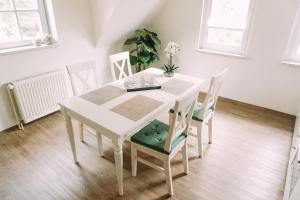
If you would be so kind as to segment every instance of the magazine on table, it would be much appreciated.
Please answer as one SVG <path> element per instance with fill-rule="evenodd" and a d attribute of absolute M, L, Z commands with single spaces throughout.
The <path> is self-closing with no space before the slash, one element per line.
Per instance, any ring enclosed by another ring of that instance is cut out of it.
<path fill-rule="evenodd" d="M 150 75 L 143 75 L 145 76 L 130 77 L 125 80 L 124 85 L 128 93 L 129 92 L 140 91 L 144 90 L 161 89 L 161 86 L 155 77 L 156 76 Z"/>

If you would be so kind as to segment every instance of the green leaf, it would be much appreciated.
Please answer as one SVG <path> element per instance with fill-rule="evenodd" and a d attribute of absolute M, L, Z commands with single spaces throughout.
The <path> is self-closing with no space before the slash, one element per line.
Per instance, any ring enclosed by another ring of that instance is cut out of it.
<path fill-rule="evenodd" d="M 152 53 L 159 57 L 159 54 L 155 48 L 153 52 L 150 53 Z"/>
<path fill-rule="evenodd" d="M 157 54 L 152 54 L 151 57 L 152 55 L 152 60 L 151 58 L 152 62 L 156 62 L 160 60 L 159 57 L 159 55 Z"/>
<path fill-rule="evenodd" d="M 144 29 L 136 29 L 135 32 L 136 36 L 128 39 L 124 42 L 124 45 L 130 45 L 134 44 L 136 45 L 130 52 L 130 59 L 131 65 L 139 66 L 143 65 L 145 69 L 146 68 L 151 65 L 151 63 L 159 61 L 159 54 L 157 50 L 158 47 L 159 49 L 161 45 L 161 41 L 158 37 L 157 33 L 149 31 L 150 30 Z"/>
<path fill-rule="evenodd" d="M 144 44 L 143 42 L 143 47 L 144 47 L 146 51 L 150 52 L 154 52 L 156 50 L 154 48 L 150 46 L 145 42 Z"/>
<path fill-rule="evenodd" d="M 125 41 L 124 44 L 125 45 L 137 44 L 136 43 L 140 40 L 136 37 L 132 38 L 130 38 Z"/>
<path fill-rule="evenodd" d="M 178 70 L 179 66 L 171 65 L 167 64 L 169 65 L 165 65 L 161 68 L 166 72 L 174 72 L 177 68 Z"/>
<path fill-rule="evenodd" d="M 155 43 L 150 39 L 144 42 L 147 47 L 151 47 L 149 49 L 147 49 L 149 52 L 159 55 L 157 50 L 156 47 Z M 151 48 L 151 51 L 150 49 Z"/>
<path fill-rule="evenodd" d="M 148 44 L 146 45 L 154 49 L 155 48 L 155 44 L 151 38 L 150 35 L 148 35 L 142 39 L 141 40 L 142 42 Z"/>
<path fill-rule="evenodd" d="M 143 30 L 151 35 L 158 36 L 157 33 L 150 31 L 146 29 Z"/>
<path fill-rule="evenodd" d="M 161 46 L 161 42 L 159 38 L 158 37 L 154 35 L 150 35 L 150 36 L 152 40 L 155 44 L 156 45 L 159 47 Z"/>
<path fill-rule="evenodd" d="M 130 55 L 130 64 L 132 65 L 136 65 L 137 63 L 137 56 Z"/>
<path fill-rule="evenodd" d="M 139 63 L 144 64 L 142 65 L 147 65 L 150 59 L 150 57 L 145 57 L 147 56 L 143 57 L 145 56 L 140 56 L 139 58 L 138 56 Z"/>
<path fill-rule="evenodd" d="M 151 57 L 149 53 L 146 52 L 142 52 L 138 54 L 138 62 L 140 62 L 140 63 L 145 65 L 150 61 Z"/>
<path fill-rule="evenodd" d="M 137 29 L 135 32 L 135 33 L 138 37 L 142 37 L 146 36 L 147 33 L 143 30 L 141 29 Z"/>

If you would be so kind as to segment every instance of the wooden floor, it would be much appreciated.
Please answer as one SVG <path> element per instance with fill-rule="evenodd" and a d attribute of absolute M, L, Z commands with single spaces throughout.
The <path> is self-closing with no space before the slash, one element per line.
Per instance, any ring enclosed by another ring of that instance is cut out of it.
<path fill-rule="evenodd" d="M 142 164 L 138 163 L 138 173 L 136 178 L 131 177 L 130 156 L 130 147 L 127 142 L 124 147 L 124 197 L 119 197 L 116 190 L 117 186 L 114 168 L 113 149 L 109 140 L 105 140 L 105 158 L 99 158 L 97 149 L 96 138 L 90 134 L 86 134 L 86 144 L 80 143 L 76 137 L 79 165 L 74 164 L 64 125 L 62 114 L 56 113 L 26 126 L 24 132 L 15 129 L 0 133 L 0 199 L 24 199 L 28 200 L 67 199 L 73 200 L 78 199 L 168 199 L 167 191 L 164 174 Z M 177 155 L 172 163 L 174 195 L 171 199 L 210 200 L 278 200 L 282 199 L 288 156 L 294 123 L 293 117 L 278 113 L 229 101 L 223 99 L 219 103 L 215 117 L 213 145 L 207 145 L 205 139 L 205 153 L 202 159 L 197 159 L 197 152 L 196 139 L 190 138 L 189 152 L 190 174 L 184 176 L 181 155 Z"/>

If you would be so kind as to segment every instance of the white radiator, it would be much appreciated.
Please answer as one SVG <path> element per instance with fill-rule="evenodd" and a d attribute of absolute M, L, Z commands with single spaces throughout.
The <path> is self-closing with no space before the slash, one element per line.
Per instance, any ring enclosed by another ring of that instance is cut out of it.
<path fill-rule="evenodd" d="M 64 70 L 59 70 L 50 72 L 32 77 L 27 78 L 9 83 L 8 88 L 9 95 L 13 106 L 14 112 L 19 124 L 19 128 L 23 129 L 22 121 L 25 124 L 56 111 L 59 109 L 58 102 L 68 97 L 65 74 Z"/>

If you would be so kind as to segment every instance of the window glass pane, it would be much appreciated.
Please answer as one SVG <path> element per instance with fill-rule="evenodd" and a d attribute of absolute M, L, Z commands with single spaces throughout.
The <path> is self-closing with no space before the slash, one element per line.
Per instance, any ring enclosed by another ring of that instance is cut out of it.
<path fill-rule="evenodd" d="M 293 26 L 291 30 L 291 32 L 288 44 L 287 45 L 284 60 L 287 61 L 295 62 L 300 63 L 300 4 L 298 7 L 297 13 L 294 19 Z"/>
<path fill-rule="evenodd" d="M 12 0 L 0 0 L 0 10 L 12 10 L 13 8 Z"/>
<path fill-rule="evenodd" d="M 40 17 L 38 12 L 18 12 L 18 15 L 21 32 L 24 40 L 35 39 L 43 37 L 43 32 Z"/>
<path fill-rule="evenodd" d="M 38 9 L 38 7 L 37 0 L 14 0 L 15 4 L 17 10 L 27 10 Z"/>
<path fill-rule="evenodd" d="M 8 12 L 4 12 L 0 13 L 0 43 L 4 43 L 11 42 L 20 41 L 21 39 L 21 37 L 19 31 L 16 17 L 14 13 Z"/>
<path fill-rule="evenodd" d="M 210 27 L 221 27 L 235 29 L 245 29 L 247 22 L 249 7 L 250 0 L 212 0 L 211 14 L 208 20 L 208 23 Z"/>
<path fill-rule="evenodd" d="M 233 30 L 222 29 L 214 28 L 209 28 L 208 30 L 208 34 L 207 43 L 219 45 L 231 46 L 236 47 L 241 46 L 242 39 L 243 37 L 243 31 Z"/>

